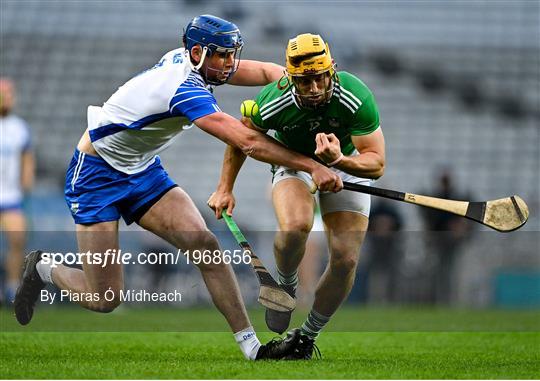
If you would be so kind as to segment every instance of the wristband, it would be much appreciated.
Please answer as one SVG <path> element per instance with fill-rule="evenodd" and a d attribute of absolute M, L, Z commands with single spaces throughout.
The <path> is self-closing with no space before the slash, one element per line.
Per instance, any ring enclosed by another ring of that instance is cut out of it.
<path fill-rule="evenodd" d="M 343 153 L 340 153 L 340 156 L 335 160 L 329 163 L 326 164 L 330 167 L 332 167 L 339 163 L 344 157 Z"/>

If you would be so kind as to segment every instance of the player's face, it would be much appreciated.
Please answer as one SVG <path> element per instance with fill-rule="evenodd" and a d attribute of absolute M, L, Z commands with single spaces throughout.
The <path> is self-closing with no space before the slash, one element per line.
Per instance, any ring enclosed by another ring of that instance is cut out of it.
<path fill-rule="evenodd" d="M 309 107 L 315 107 L 320 105 L 328 100 L 329 92 L 331 89 L 331 79 L 329 71 L 321 74 L 302 76 L 293 76 L 293 82 L 296 89 L 296 92 L 300 99 L 302 104 Z"/>
<path fill-rule="evenodd" d="M 235 67 L 235 60 L 236 52 L 233 50 L 226 51 L 216 51 L 209 57 L 207 59 L 205 63 L 206 67 L 207 79 L 208 79 L 214 82 L 226 82 L 230 76 L 233 72 Z"/>
<path fill-rule="evenodd" d="M 6 115 L 10 112 L 13 107 L 15 99 L 14 88 L 13 84 L 10 80 L 2 79 L 0 81 L 0 115 Z"/>

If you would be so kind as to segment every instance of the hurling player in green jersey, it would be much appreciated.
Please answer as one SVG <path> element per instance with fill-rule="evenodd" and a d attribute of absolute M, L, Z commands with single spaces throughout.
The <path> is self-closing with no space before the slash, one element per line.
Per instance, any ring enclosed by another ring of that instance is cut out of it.
<path fill-rule="evenodd" d="M 367 184 L 383 175 L 385 162 L 385 147 L 383 134 L 380 127 L 378 109 L 373 95 L 367 86 L 355 76 L 346 72 L 337 72 L 327 45 L 319 35 L 302 34 L 289 41 L 286 53 L 286 76 L 264 88 L 257 97 L 258 112 L 243 121 L 250 128 L 266 132 L 273 129 L 276 138 L 290 149 L 312 157 L 328 165 L 345 181 Z M 303 325 L 289 332 L 288 340 L 297 340 L 297 347 L 292 359 L 308 359 L 312 357 L 315 339 L 348 295 L 353 285 L 360 250 L 368 224 L 370 205 L 370 195 L 344 191 L 336 193 L 320 192 L 315 195 L 310 192 L 313 183 L 308 174 L 281 166 L 273 168 L 273 186 L 272 197 L 279 228 L 275 237 L 274 250 L 280 284 L 294 297 L 298 282 L 297 269 L 304 254 L 306 242 L 313 225 L 315 202 L 319 203 L 331 255 L 327 267 L 318 284 L 312 309 Z M 219 217 L 224 208 L 231 214 L 236 202 L 232 193 L 235 180 L 245 158 L 243 152 L 229 145 L 226 151 L 219 186 L 208 202 Z M 288 327 L 292 314 L 266 310 L 267 325 L 277 332 L 284 332 Z"/>

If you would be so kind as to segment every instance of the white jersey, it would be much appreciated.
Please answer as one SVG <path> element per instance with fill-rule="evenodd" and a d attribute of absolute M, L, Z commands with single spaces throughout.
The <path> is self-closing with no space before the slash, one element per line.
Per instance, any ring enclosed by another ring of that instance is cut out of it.
<path fill-rule="evenodd" d="M 102 107 L 90 106 L 88 110 L 88 124 L 91 141 L 98 154 L 115 169 L 127 174 L 139 173 L 149 167 L 155 160 L 158 153 L 165 149 L 182 130 L 189 128 L 193 121 L 201 117 L 220 111 L 216 101 L 200 74 L 191 68 L 188 53 L 183 47 L 169 52 L 152 68 L 134 77 L 118 89 L 105 103 Z"/>
<path fill-rule="evenodd" d="M 0 208 L 5 208 L 19 205 L 22 201 L 23 196 L 21 186 L 21 157 L 23 153 L 30 149 L 30 133 L 26 123 L 20 118 L 14 115 L 10 115 L 0 118 Z"/>

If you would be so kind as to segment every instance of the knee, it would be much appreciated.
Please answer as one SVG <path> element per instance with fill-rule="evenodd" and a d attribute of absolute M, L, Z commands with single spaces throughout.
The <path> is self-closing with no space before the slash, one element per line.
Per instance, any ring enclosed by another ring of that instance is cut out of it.
<path fill-rule="evenodd" d="M 354 253 L 350 253 L 343 255 L 333 255 L 333 257 L 330 261 L 330 270 L 335 274 L 340 277 L 345 278 L 355 274 L 358 263 L 358 256 Z"/>
<path fill-rule="evenodd" d="M 224 257 L 224 253 L 220 250 L 219 243 L 215 235 L 210 230 L 202 230 L 204 231 L 193 232 L 189 232 L 189 237 L 187 244 L 190 260 L 194 264 L 203 272 L 216 271 L 226 271 L 227 266 L 226 263 L 228 263 Z"/>
<path fill-rule="evenodd" d="M 207 229 L 204 229 L 200 231 L 190 231 L 185 233 L 187 236 L 185 240 L 185 249 L 192 251 L 195 250 L 211 250 L 211 251 L 219 249 L 218 241 L 216 237 L 212 232 Z"/>
<path fill-rule="evenodd" d="M 312 225 L 310 221 L 306 221 L 302 219 L 291 219 L 281 224 L 280 229 L 283 233 L 303 234 L 307 234 L 311 231 Z"/>
<path fill-rule="evenodd" d="M 102 313 L 109 313 L 115 310 L 121 303 L 120 297 L 115 295 L 115 296 L 112 300 L 110 296 L 105 297 L 105 295 L 100 295 L 99 300 L 94 302 L 91 306 L 91 310 Z"/>

